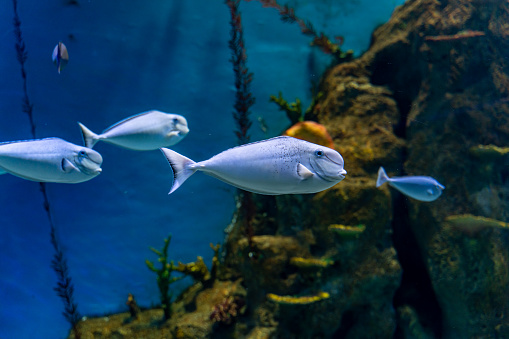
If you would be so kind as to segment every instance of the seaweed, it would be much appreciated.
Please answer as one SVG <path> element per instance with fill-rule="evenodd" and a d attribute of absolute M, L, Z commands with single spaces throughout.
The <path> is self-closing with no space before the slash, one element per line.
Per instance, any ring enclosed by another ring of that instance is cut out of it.
<path fill-rule="evenodd" d="M 165 243 L 161 252 L 151 247 L 151 250 L 159 256 L 158 260 L 161 264 L 161 268 L 155 268 L 154 263 L 148 260 L 145 261 L 148 268 L 157 274 L 157 282 L 160 293 L 161 304 L 164 314 L 163 322 L 167 320 L 171 317 L 171 304 L 172 294 L 169 288 L 171 284 L 183 278 L 184 277 L 171 277 L 172 272 L 176 270 L 177 266 L 174 265 L 174 261 L 172 260 L 168 263 L 168 250 L 171 239 L 171 234 L 164 241 Z"/>
<path fill-rule="evenodd" d="M 241 145 L 249 142 L 250 138 L 248 131 L 252 124 L 252 122 L 249 118 L 250 113 L 249 109 L 254 104 L 255 99 L 250 91 L 250 84 L 253 78 L 253 73 L 250 73 L 247 67 L 247 56 L 244 43 L 241 15 L 238 9 L 240 0 L 226 0 L 225 3 L 229 7 L 231 18 L 230 22 L 231 28 L 229 46 L 232 52 L 230 60 L 233 66 L 235 80 L 236 96 L 233 115 L 235 121 L 238 129 L 235 133 L 238 139 L 238 144 Z"/>
<path fill-rule="evenodd" d="M 225 0 L 225 4 L 229 7 L 231 17 L 230 22 L 231 28 L 229 46 L 231 50 L 231 57 L 230 61 L 232 62 L 235 79 L 236 97 L 234 108 L 233 117 L 238 129 L 235 133 L 237 137 L 238 144 L 241 145 L 249 142 L 250 138 L 248 132 L 253 122 L 249 119 L 250 112 L 249 110 L 256 100 L 250 91 L 250 84 L 253 78 L 253 74 L 248 71 L 247 64 L 247 56 L 244 43 L 241 15 L 238 7 L 241 0 Z M 243 215 L 246 235 L 251 249 L 252 247 L 252 239 L 254 232 L 252 222 L 254 215 L 255 208 L 250 192 L 238 190 L 237 198 L 244 211 Z"/>
<path fill-rule="evenodd" d="M 296 23 L 299 27 L 304 35 L 312 37 L 313 39 L 310 45 L 317 47 L 325 53 L 331 55 L 339 62 L 345 62 L 351 60 L 353 56 L 353 51 L 350 50 L 343 52 L 340 47 L 344 39 L 340 36 L 336 37 L 339 43 L 334 43 L 322 32 L 318 33 L 310 21 L 306 21 L 296 16 L 294 9 L 285 4 L 286 5 L 281 5 L 275 0 L 255 0 L 261 3 L 263 7 L 276 9 L 279 13 L 283 22 L 290 23 Z M 254 0 L 244 0 L 249 2 Z"/>
<path fill-rule="evenodd" d="M 48 218 L 50 229 L 50 241 L 55 251 L 51 264 L 51 268 L 55 271 L 58 279 L 56 287 L 53 288 L 64 303 L 64 310 L 63 315 L 71 325 L 75 338 L 80 338 L 81 336 L 77 326 L 80 316 L 74 298 L 74 288 L 65 256 L 62 250 L 56 235 L 56 228 L 52 217 L 49 199 L 47 194 L 45 182 L 39 182 L 40 190 L 43 197 L 43 206 Z M 36 126 L 33 117 L 33 105 L 29 99 L 27 85 L 27 75 L 25 66 L 28 56 L 21 29 L 21 21 L 18 14 L 17 7 L 17 0 L 13 0 L 13 8 L 14 16 L 13 20 L 15 40 L 15 46 L 17 58 L 20 65 L 22 80 L 23 78 L 23 90 L 22 109 L 28 116 L 31 130 L 31 134 L 34 139 L 36 138 Z"/>

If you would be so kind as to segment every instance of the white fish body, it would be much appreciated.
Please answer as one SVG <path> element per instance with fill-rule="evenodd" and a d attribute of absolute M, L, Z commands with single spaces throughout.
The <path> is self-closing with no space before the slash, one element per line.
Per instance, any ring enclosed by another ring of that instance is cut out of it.
<path fill-rule="evenodd" d="M 424 176 L 417 176 L 397 177 L 389 178 L 386 173 L 383 167 L 379 168 L 376 186 L 377 188 L 386 182 L 392 187 L 396 189 L 405 195 L 420 201 L 430 202 L 436 200 L 442 193 L 445 187 L 432 177 Z"/>
<path fill-rule="evenodd" d="M 99 134 L 94 133 L 82 124 L 78 123 L 81 129 L 84 141 L 86 147 L 92 148 L 100 140 L 122 147 L 134 150 L 153 150 L 163 147 L 175 145 L 185 137 L 189 131 L 186 119 L 180 115 L 151 110 L 146 112 L 135 115 L 125 119 L 115 124 Z"/>
<path fill-rule="evenodd" d="M 43 182 L 70 183 L 80 183 L 91 179 L 100 174 L 101 170 L 102 158 L 99 153 L 91 149 L 73 144 L 59 138 L 46 138 L 33 140 L 8 142 L 0 143 L 0 174 L 8 173 L 29 180 Z"/>
<path fill-rule="evenodd" d="M 201 171 L 231 185 L 251 192 L 268 195 L 293 194 L 315 193 L 330 188 L 345 178 L 344 162 L 342 156 L 335 150 L 295 138 L 289 137 L 278 137 L 248 144 L 229 149 L 205 161 L 197 163 L 171 150 L 165 148 L 161 149 L 171 166 L 174 176 L 174 180 L 170 193 L 174 192 L 186 179 L 197 171 Z"/>

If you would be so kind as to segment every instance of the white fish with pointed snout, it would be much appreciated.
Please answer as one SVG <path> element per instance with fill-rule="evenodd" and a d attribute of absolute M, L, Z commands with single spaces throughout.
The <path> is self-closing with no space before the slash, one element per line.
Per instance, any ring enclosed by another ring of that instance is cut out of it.
<path fill-rule="evenodd" d="M 341 155 L 335 150 L 292 137 L 285 136 L 269 139 L 240 146 L 226 150 L 205 161 L 195 162 L 176 152 L 165 148 L 161 149 L 168 161 L 173 171 L 174 180 L 169 194 L 173 193 L 193 174 L 197 171 L 201 171 L 222 181 L 241 189 L 259 194 L 270 195 L 315 193 L 332 187 L 345 178 L 344 161 Z"/>
<path fill-rule="evenodd" d="M 383 167 L 380 167 L 376 184 L 378 188 L 386 182 L 391 186 L 405 195 L 417 200 L 428 202 L 436 200 L 442 193 L 445 187 L 432 177 L 426 176 L 410 176 L 389 178 L 386 173 Z"/>
<path fill-rule="evenodd" d="M 119 146 L 133 150 L 137 150 L 146 151 L 174 145 L 181 141 L 189 132 L 187 121 L 182 115 L 165 113 L 160 111 L 152 110 L 129 117 L 115 124 L 108 128 L 100 134 L 96 134 L 80 123 L 78 123 L 81 129 L 84 141 L 86 147 L 92 148 L 100 140 Z"/>
<path fill-rule="evenodd" d="M 33 140 L 6 142 L 0 144 L 0 174 L 8 173 L 21 178 L 33 181 L 42 182 L 69 183 L 78 183 L 90 180 L 101 173 L 101 165 L 103 160 L 100 154 L 92 149 L 76 145 L 59 138 L 46 138 Z"/>

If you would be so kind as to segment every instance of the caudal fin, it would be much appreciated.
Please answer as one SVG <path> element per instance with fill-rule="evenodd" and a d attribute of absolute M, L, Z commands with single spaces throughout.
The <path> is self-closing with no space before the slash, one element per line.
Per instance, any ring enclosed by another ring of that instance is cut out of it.
<path fill-rule="evenodd" d="M 166 148 L 160 148 L 170 165 L 173 172 L 174 179 L 173 184 L 169 193 L 170 194 L 179 188 L 191 175 L 195 173 L 196 169 L 190 168 L 191 164 L 192 165 L 196 163 L 194 161 L 176 152 Z"/>
<path fill-rule="evenodd" d="M 389 180 L 389 178 L 386 173 L 383 167 L 380 167 L 378 173 L 378 179 L 377 177 L 376 187 L 379 187 L 387 181 Z"/>
<path fill-rule="evenodd" d="M 78 122 L 79 126 L 80 126 L 85 147 L 92 148 L 98 141 L 100 139 L 99 136 L 90 130 L 85 126 L 82 123 Z"/>

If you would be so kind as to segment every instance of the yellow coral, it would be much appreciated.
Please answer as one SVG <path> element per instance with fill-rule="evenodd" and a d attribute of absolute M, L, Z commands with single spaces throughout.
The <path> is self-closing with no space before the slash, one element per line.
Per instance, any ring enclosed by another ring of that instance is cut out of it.
<path fill-rule="evenodd" d="M 508 223 L 493 219 L 479 216 L 475 216 L 470 214 L 466 214 L 462 215 L 454 215 L 446 217 L 445 221 L 454 226 L 463 228 L 467 229 L 471 231 L 477 231 L 485 228 L 489 228 L 493 227 L 498 228 L 509 228 L 509 223 Z"/>
<path fill-rule="evenodd" d="M 330 294 L 326 292 L 321 292 L 316 295 L 296 297 L 292 296 L 280 296 L 275 294 L 269 293 L 267 295 L 267 299 L 279 304 L 294 305 L 304 305 L 314 303 L 329 298 Z"/>
<path fill-rule="evenodd" d="M 333 260 L 327 259 L 307 258 L 297 257 L 293 257 L 289 260 L 291 264 L 300 268 L 325 268 L 335 263 L 334 262 Z"/>
<path fill-rule="evenodd" d="M 340 224 L 332 224 L 327 228 L 331 231 L 333 231 L 337 233 L 342 236 L 351 236 L 358 237 L 361 233 L 365 231 L 366 227 L 365 225 L 361 224 L 354 226 L 348 226 Z"/>
<path fill-rule="evenodd" d="M 470 148 L 470 152 L 474 155 L 483 158 L 495 160 L 505 155 L 509 154 L 509 147 L 500 147 L 493 145 L 479 145 Z"/>

